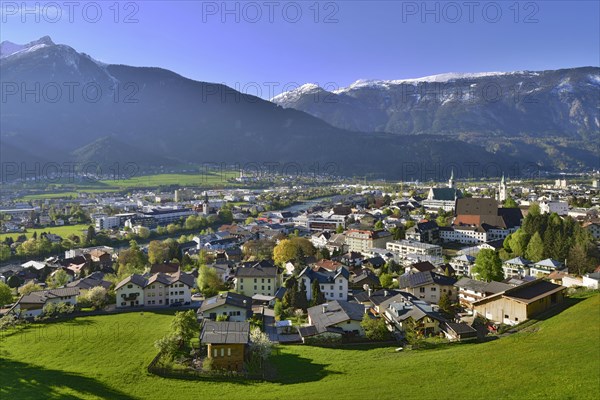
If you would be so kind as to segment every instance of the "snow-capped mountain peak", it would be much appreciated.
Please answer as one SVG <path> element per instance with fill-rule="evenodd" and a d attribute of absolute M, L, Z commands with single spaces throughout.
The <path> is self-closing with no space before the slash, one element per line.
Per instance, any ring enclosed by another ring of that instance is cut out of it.
<path fill-rule="evenodd" d="M 301 97 L 301 96 L 323 90 L 321 87 L 316 84 L 312 83 L 307 83 L 295 89 L 288 91 L 282 93 L 272 98 L 271 101 L 276 103 L 281 102 L 293 101 Z"/>
<path fill-rule="evenodd" d="M 42 48 L 55 45 L 55 44 L 49 36 L 45 36 L 39 39 L 23 45 L 18 44 L 8 41 L 3 41 L 0 45 L 0 58 L 4 58 L 18 54 L 21 54 L 35 51 Z"/>

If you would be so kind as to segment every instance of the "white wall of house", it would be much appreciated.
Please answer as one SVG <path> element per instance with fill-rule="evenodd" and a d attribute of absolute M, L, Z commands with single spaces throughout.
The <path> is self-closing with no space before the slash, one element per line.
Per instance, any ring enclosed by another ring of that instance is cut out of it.
<path fill-rule="evenodd" d="M 562 280 L 562 286 L 568 287 L 577 286 L 584 286 L 583 280 L 584 279 L 580 277 L 564 276 Z"/>
<path fill-rule="evenodd" d="M 170 304 L 178 302 L 184 303 L 191 302 L 191 288 L 187 285 L 182 282 L 177 281 L 167 287 L 169 303 Z"/>
<path fill-rule="evenodd" d="M 591 278 L 587 276 L 584 276 L 582 281 L 583 285 L 584 286 L 585 286 L 592 289 L 599 289 L 599 281 L 595 279 Z"/>
<path fill-rule="evenodd" d="M 130 282 L 116 290 L 116 308 L 122 308 L 140 306 L 144 305 L 144 289 L 137 285 Z M 129 297 L 137 292 L 138 296 L 133 300 L 125 300 L 124 297 L 126 298 Z"/>
<path fill-rule="evenodd" d="M 326 300 L 341 300 L 346 301 L 348 294 L 348 280 L 342 276 L 338 276 L 334 283 L 320 284 L 320 290 L 324 295 Z M 306 289 L 307 295 L 307 299 L 310 300 L 312 299 L 312 283 L 308 277 L 303 277 L 304 282 Z"/>
<path fill-rule="evenodd" d="M 207 319 L 210 318 L 213 313 L 217 316 L 220 315 L 226 315 L 229 317 L 229 321 L 240 322 L 246 321 L 247 311 L 246 309 L 226 304 L 219 306 L 214 308 L 203 312 L 203 317 Z"/>
<path fill-rule="evenodd" d="M 516 276 L 522 276 L 529 275 L 530 273 L 529 268 L 519 265 L 507 264 L 503 264 L 502 268 L 504 272 L 504 278 L 508 278 Z"/>

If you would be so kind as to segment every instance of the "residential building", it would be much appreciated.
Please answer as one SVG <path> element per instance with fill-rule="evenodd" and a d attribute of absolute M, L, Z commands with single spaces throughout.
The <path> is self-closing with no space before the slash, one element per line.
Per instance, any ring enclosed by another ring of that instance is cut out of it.
<path fill-rule="evenodd" d="M 120 218 L 116 216 L 104 216 L 95 219 L 95 226 L 96 230 L 109 230 L 114 229 L 119 227 L 121 222 Z"/>
<path fill-rule="evenodd" d="M 568 204 L 566 201 L 546 200 L 539 202 L 540 211 L 542 214 L 547 213 L 555 213 L 561 216 L 565 216 L 569 213 Z"/>
<path fill-rule="evenodd" d="M 204 300 L 197 312 L 199 319 L 203 319 L 216 320 L 218 316 L 226 316 L 229 321 L 236 321 L 240 322 L 245 321 L 252 316 L 252 298 L 233 292 L 227 292 Z"/>
<path fill-rule="evenodd" d="M 269 296 L 274 296 L 280 285 L 280 277 L 278 269 L 271 261 L 264 260 L 256 263 L 245 263 L 239 266 L 235 273 L 235 287 L 237 292 L 246 295 L 251 296 L 258 294 Z"/>
<path fill-rule="evenodd" d="M 584 229 L 588 230 L 592 236 L 593 237 L 597 240 L 600 240 L 600 222 L 596 221 L 590 221 L 588 222 L 587 222 L 582 225 Z"/>
<path fill-rule="evenodd" d="M 410 319 L 418 333 L 422 335 L 431 335 L 439 333 L 441 330 L 440 324 L 447 321 L 439 311 L 438 307 L 431 304 L 426 301 L 418 299 L 405 293 L 396 295 L 380 306 L 383 311 L 382 315 L 385 319 L 387 324 L 392 331 L 399 333 L 402 337 L 406 330 L 406 322 Z"/>
<path fill-rule="evenodd" d="M 455 270 L 457 275 L 461 276 L 472 277 L 472 268 L 475 263 L 475 258 L 471 255 L 466 254 L 462 254 L 462 255 L 455 257 L 451 259 L 449 264 Z"/>
<path fill-rule="evenodd" d="M 532 262 L 519 256 L 506 261 L 502 264 L 502 268 L 504 272 L 504 277 L 508 278 L 516 276 L 521 276 L 530 275 L 530 266 Z"/>
<path fill-rule="evenodd" d="M 365 307 L 361 304 L 335 300 L 324 304 L 308 308 L 308 321 L 309 325 L 314 327 L 314 333 L 305 329 L 303 337 L 312 336 L 326 332 L 335 332 L 347 336 L 364 336 L 365 332 L 361 324 L 363 318 L 365 314 Z"/>
<path fill-rule="evenodd" d="M 453 278 L 430 271 L 422 272 L 401 275 L 398 279 L 399 289 L 407 292 L 420 299 L 425 300 L 431 303 L 438 303 L 443 294 L 447 294 L 451 301 L 457 301 L 458 295 L 456 288 L 454 286 L 457 280 Z"/>
<path fill-rule="evenodd" d="M 490 282 L 485 282 L 464 277 L 454 284 L 458 291 L 459 304 L 466 309 L 470 311 L 473 307 L 473 303 L 491 295 L 506 291 L 514 286 L 505 283 L 492 281 Z"/>
<path fill-rule="evenodd" d="M 349 251 L 360 252 L 367 252 L 372 248 L 386 248 L 386 243 L 392 240 L 392 234 L 385 230 L 375 231 L 351 229 L 352 230 L 347 231 L 345 237 L 345 243 L 347 246 Z"/>
<path fill-rule="evenodd" d="M 81 293 L 78 287 L 66 287 L 64 288 L 60 288 L 47 290 L 35 291 L 23 296 L 22 295 L 9 311 L 11 313 L 23 318 L 31 318 L 36 317 L 42 314 L 44 306 L 51 303 L 56 304 L 61 303 L 65 303 L 73 305 L 77 305 L 77 296 Z"/>
<path fill-rule="evenodd" d="M 428 256 L 437 257 L 442 257 L 442 246 L 426 243 L 424 243 L 412 240 L 400 240 L 398 241 L 391 241 L 386 244 L 386 249 L 392 252 L 398 256 L 398 257 L 403 258 L 411 254 Z"/>
<path fill-rule="evenodd" d="M 312 282 L 316 280 L 319 284 L 320 290 L 324 295 L 325 299 L 329 301 L 336 300 L 346 301 L 348 296 L 349 279 L 350 273 L 346 267 L 341 266 L 335 270 L 330 270 L 322 268 L 314 269 L 307 267 L 298 275 L 298 280 L 303 280 L 306 288 L 307 295 L 307 299 L 310 300 L 313 298 L 312 287 Z"/>
<path fill-rule="evenodd" d="M 538 279 L 482 299 L 473 303 L 475 315 L 479 315 L 493 322 L 514 325 L 525 321 L 540 313 L 549 309 L 563 302 L 566 287 L 549 282 L 541 279 Z"/>
<path fill-rule="evenodd" d="M 205 322 L 200 335 L 200 342 L 207 345 L 207 357 L 212 360 L 213 368 L 218 369 L 225 369 L 233 371 L 242 371 L 246 357 L 246 348 L 250 341 L 250 326 L 249 322 L 230 322 L 232 321 L 220 322 L 208 321 Z"/>
<path fill-rule="evenodd" d="M 439 227 L 435 221 L 429 221 L 426 220 L 419 222 L 412 227 L 406 230 L 406 239 L 415 241 L 419 242 L 435 244 L 439 242 L 440 238 L 440 231 Z"/>
<path fill-rule="evenodd" d="M 120 308 L 146 306 L 167 306 L 173 304 L 186 304 L 191 302 L 191 290 L 194 286 L 195 279 L 192 275 L 179 271 L 174 274 L 156 273 L 147 278 L 138 274 L 134 274 L 126 278 L 117 284 L 115 288 L 116 296 L 116 307 Z"/>
<path fill-rule="evenodd" d="M 549 258 L 540 261 L 531 265 L 530 264 L 529 275 L 536 277 L 546 276 L 554 271 L 563 269 L 563 264 L 560 262 Z"/>

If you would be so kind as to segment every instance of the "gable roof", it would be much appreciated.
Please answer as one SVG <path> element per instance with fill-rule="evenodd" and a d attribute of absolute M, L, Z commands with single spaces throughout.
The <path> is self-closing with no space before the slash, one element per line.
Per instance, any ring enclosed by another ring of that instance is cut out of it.
<path fill-rule="evenodd" d="M 335 282 L 335 278 L 336 279 L 341 276 L 348 280 L 350 276 L 349 270 L 346 267 L 342 266 L 337 269 L 338 270 L 333 271 L 322 268 L 316 269 L 312 269 L 308 267 L 305 267 L 298 276 L 299 278 L 305 276 L 309 278 L 311 282 L 316 280 L 320 283 L 326 284 Z"/>
<path fill-rule="evenodd" d="M 314 325 L 319 333 L 326 331 L 328 327 L 350 320 L 361 321 L 365 313 L 365 309 L 364 305 L 357 303 L 352 303 L 345 301 L 339 301 L 335 300 L 326 304 L 315 306 L 308 309 L 308 314 L 312 324 Z"/>
<path fill-rule="evenodd" d="M 419 262 L 411 264 L 411 268 L 413 268 L 420 272 L 432 271 L 435 270 L 435 267 L 431 262 L 427 261 L 422 261 L 424 262 Z"/>
<path fill-rule="evenodd" d="M 84 278 L 70 282 L 65 286 L 70 287 L 76 287 L 80 289 L 90 289 L 99 286 L 103 287 L 108 290 L 111 286 L 111 282 L 104 280 L 95 278 L 90 276 Z"/>
<path fill-rule="evenodd" d="M 234 307 L 245 308 L 243 309 L 250 310 L 252 307 L 252 298 L 233 292 L 228 292 L 226 293 L 222 293 L 216 296 L 207 299 L 203 301 L 198 311 L 200 313 L 219 307 L 225 304 Z"/>
<path fill-rule="evenodd" d="M 481 293 L 490 294 L 494 294 L 502 292 L 512 288 L 513 286 L 506 283 L 492 281 L 490 282 L 485 282 L 464 277 L 454 284 L 459 288 L 463 288 Z"/>
<path fill-rule="evenodd" d="M 405 274 L 401 275 L 398 279 L 400 288 L 413 288 L 427 285 L 432 284 L 451 286 L 455 284 L 457 280 L 453 278 L 438 274 L 432 271 L 426 271 L 410 274 Z"/>
<path fill-rule="evenodd" d="M 64 297 L 69 297 L 78 296 L 80 292 L 79 288 L 75 287 L 68 287 L 64 288 L 60 288 L 47 290 L 34 291 L 22 296 L 18 301 L 19 304 L 45 304 L 47 300 L 52 299 Z"/>
<path fill-rule="evenodd" d="M 453 188 L 431 188 L 433 196 L 432 200 L 453 201 L 456 199 L 462 199 L 462 194 L 460 190 Z"/>
<path fill-rule="evenodd" d="M 534 264 L 535 267 L 540 267 L 544 269 L 557 269 L 561 268 L 563 264 L 558 261 L 549 258 L 542 260 Z"/>
<path fill-rule="evenodd" d="M 278 268 L 271 262 L 267 260 L 263 260 L 258 262 L 252 263 L 242 263 L 237 269 L 235 273 L 235 277 L 276 277 L 278 272 Z"/>
<path fill-rule="evenodd" d="M 200 337 L 200 341 L 203 343 L 212 344 L 246 344 L 249 342 L 250 322 L 214 321 L 205 321 Z"/>
<path fill-rule="evenodd" d="M 115 290 L 117 290 L 127 284 L 131 283 L 143 288 L 146 286 L 147 280 L 142 276 L 138 274 L 133 274 L 124 279 L 115 286 Z"/>
<path fill-rule="evenodd" d="M 536 279 L 536 280 L 529 282 L 523 284 L 474 302 L 473 305 L 481 304 L 490 301 L 496 300 L 502 297 L 510 298 L 519 302 L 527 304 L 531 303 L 539 299 L 561 291 L 566 290 L 566 287 L 552 283 L 542 279 Z"/>
<path fill-rule="evenodd" d="M 531 261 L 528 260 L 523 258 L 523 257 L 518 256 L 518 257 L 513 258 L 504 262 L 504 264 L 517 265 L 527 266 L 531 264 Z"/>

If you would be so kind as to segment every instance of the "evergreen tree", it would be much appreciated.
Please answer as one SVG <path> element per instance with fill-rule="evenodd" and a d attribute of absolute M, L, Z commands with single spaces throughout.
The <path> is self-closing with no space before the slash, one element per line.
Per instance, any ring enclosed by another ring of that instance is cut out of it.
<path fill-rule="evenodd" d="M 301 279 L 299 289 L 296 293 L 297 294 L 296 301 L 296 307 L 305 311 L 308 307 L 307 293 L 307 289 L 305 284 L 304 279 Z"/>
<path fill-rule="evenodd" d="M 536 232 L 532 237 L 527 246 L 526 253 L 526 257 L 531 261 L 536 262 L 541 261 L 544 257 L 544 243 L 539 232 Z"/>
<path fill-rule="evenodd" d="M 319 305 L 324 303 L 325 301 L 325 297 L 323 293 L 321 291 L 319 283 L 317 279 L 316 279 L 312 281 L 311 288 L 311 297 L 310 305 L 313 306 Z"/>

